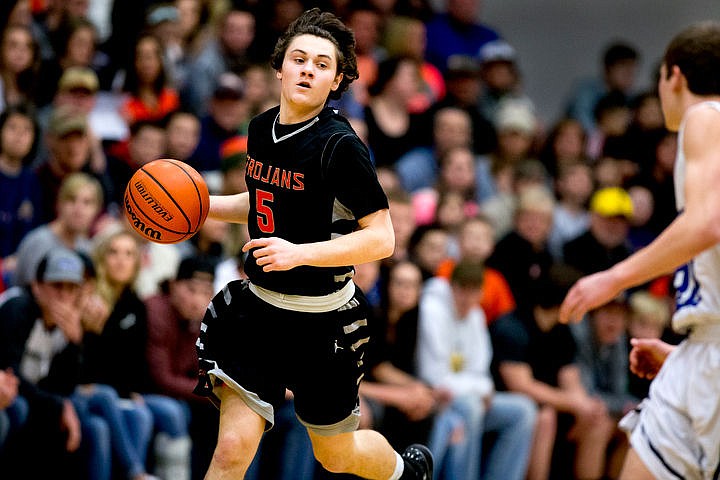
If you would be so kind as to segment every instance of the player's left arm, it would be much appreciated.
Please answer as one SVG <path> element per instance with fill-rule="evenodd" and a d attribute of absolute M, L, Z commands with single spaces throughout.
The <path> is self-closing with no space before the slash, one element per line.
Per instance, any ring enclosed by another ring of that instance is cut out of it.
<path fill-rule="evenodd" d="M 302 244 L 294 244 L 277 237 L 257 238 L 250 241 L 243 246 L 243 251 L 247 252 L 252 249 L 258 265 L 262 266 L 264 271 L 279 271 L 288 270 L 301 265 L 321 267 L 334 267 L 352 265 L 374 261 L 391 256 L 394 249 L 394 233 L 388 209 L 381 209 L 358 219 L 359 229 L 348 234 L 326 241 Z"/>
<path fill-rule="evenodd" d="M 627 288 L 638 285 L 664 274 L 670 273 L 702 252 L 720 242 L 720 153 L 720 112 L 710 108 L 696 108 L 686 119 L 683 144 L 677 147 L 684 150 L 686 160 L 684 192 L 685 198 L 685 208 L 668 227 L 650 244 L 610 269 L 581 279 L 569 292 L 560 310 L 561 322 L 579 321 L 586 312 L 605 303 Z"/>

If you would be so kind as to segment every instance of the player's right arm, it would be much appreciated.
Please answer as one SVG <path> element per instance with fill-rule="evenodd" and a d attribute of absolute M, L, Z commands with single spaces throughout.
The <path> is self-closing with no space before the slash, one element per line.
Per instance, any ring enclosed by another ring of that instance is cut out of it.
<path fill-rule="evenodd" d="M 208 216 L 214 219 L 232 223 L 243 223 L 247 225 L 250 205 L 248 192 L 238 193 L 240 194 L 228 195 L 210 195 L 210 206 Z"/>

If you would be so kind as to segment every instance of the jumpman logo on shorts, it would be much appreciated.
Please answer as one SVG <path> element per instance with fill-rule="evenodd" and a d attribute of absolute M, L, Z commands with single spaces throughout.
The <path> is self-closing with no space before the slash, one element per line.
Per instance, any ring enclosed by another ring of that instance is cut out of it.
<path fill-rule="evenodd" d="M 344 349 L 344 348 L 338 345 L 338 341 L 339 340 L 335 339 L 334 344 L 334 353 L 337 353 L 338 350 Z"/>

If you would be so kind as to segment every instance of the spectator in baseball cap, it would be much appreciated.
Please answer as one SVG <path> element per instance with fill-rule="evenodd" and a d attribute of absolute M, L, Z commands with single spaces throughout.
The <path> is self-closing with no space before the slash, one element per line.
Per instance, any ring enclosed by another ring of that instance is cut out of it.
<path fill-rule="evenodd" d="M 628 238 L 630 223 L 633 213 L 633 206 L 631 197 L 624 189 L 616 187 L 606 187 L 595 192 L 590 201 L 590 227 L 586 232 L 577 238 L 566 243 L 563 249 L 565 262 L 581 270 L 585 275 L 609 268 L 620 261 L 628 257 L 632 252 Z"/>

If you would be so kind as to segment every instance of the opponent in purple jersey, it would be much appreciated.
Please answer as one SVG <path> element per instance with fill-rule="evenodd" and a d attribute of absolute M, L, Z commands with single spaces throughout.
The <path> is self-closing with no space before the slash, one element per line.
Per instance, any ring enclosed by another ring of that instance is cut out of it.
<path fill-rule="evenodd" d="M 631 369 L 642 376 L 653 378 L 648 397 L 639 407 L 622 419 L 619 426 L 629 431 L 632 448 L 628 453 L 620 478 L 626 480 L 719 478 L 720 470 L 720 385 L 717 374 L 720 363 L 720 188 L 720 22 L 703 22 L 691 26 L 677 35 L 667 47 L 660 70 L 658 89 L 666 126 L 670 131 L 678 131 L 678 149 L 674 177 L 678 216 L 651 244 L 611 268 L 580 280 L 569 292 L 560 310 L 561 321 L 579 320 L 586 312 L 607 302 L 623 290 L 677 269 L 674 285 L 677 289 L 673 328 L 689 335 L 676 349 L 659 341 L 634 339 L 630 355 Z"/>

